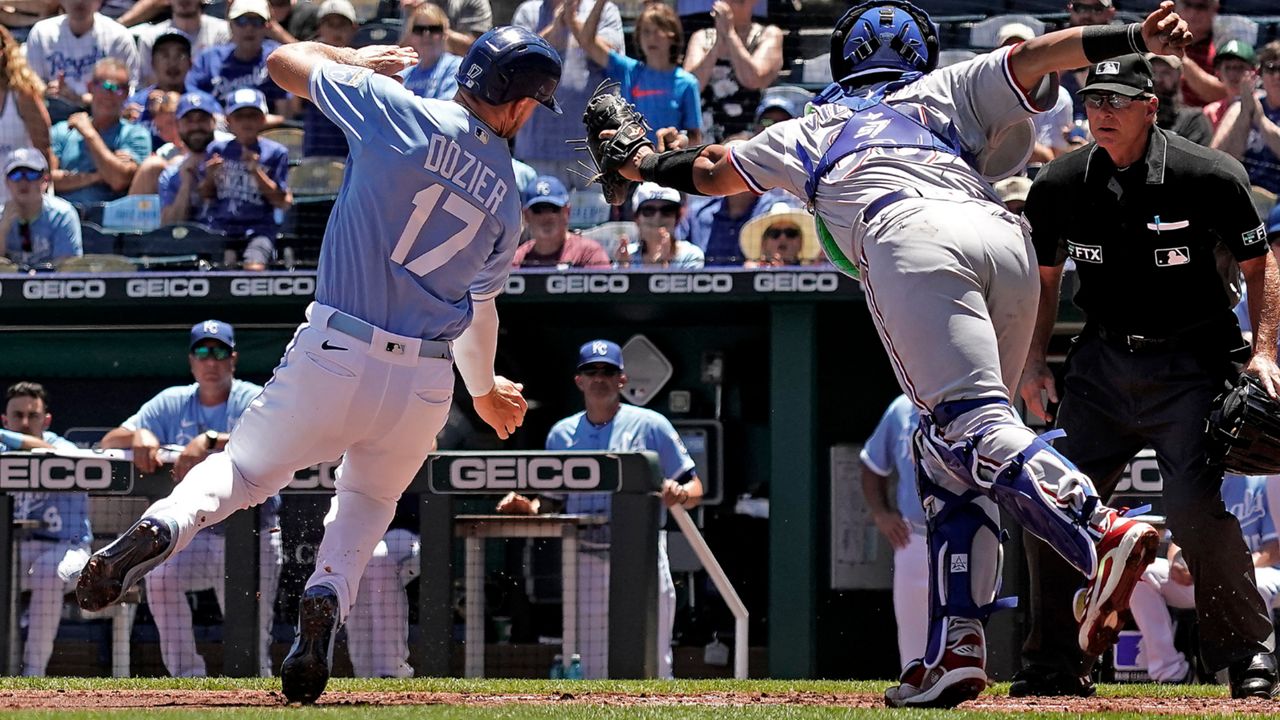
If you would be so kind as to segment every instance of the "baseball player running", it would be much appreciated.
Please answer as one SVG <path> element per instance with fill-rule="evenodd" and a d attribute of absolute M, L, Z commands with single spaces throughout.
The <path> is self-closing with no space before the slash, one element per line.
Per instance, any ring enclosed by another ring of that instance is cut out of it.
<path fill-rule="evenodd" d="M 1056 72 L 1133 52 L 1180 53 L 1191 37 L 1168 1 L 1139 24 L 1064 29 L 936 71 L 939 47 L 935 28 L 927 14 L 905 0 L 874 0 L 852 7 L 836 25 L 832 38 L 833 84 L 817 97 L 813 114 L 774 125 L 746 142 L 658 152 L 641 143 L 611 156 L 628 158 L 618 169 L 625 177 L 710 196 L 782 188 L 809 200 L 818 217 L 828 258 L 843 270 L 861 275 L 867 302 L 902 388 L 924 414 L 915 442 L 922 463 L 921 496 L 927 512 L 930 562 L 930 626 L 926 654 L 908 665 L 885 699 L 890 706 L 949 707 L 977 696 L 986 687 L 984 622 L 992 611 L 1009 603 L 997 598 L 1001 568 L 999 507 L 1053 546 L 1089 580 L 1081 599 L 1080 645 L 1096 654 L 1113 641 L 1133 586 L 1157 550 L 1157 531 L 1100 504 L 1091 480 L 1026 427 L 1009 403 L 1031 340 L 1038 285 L 1029 235 L 1019 219 L 1002 208 L 989 181 L 1017 172 L 1033 147 L 1031 115 L 1052 106 L 1057 94 Z M 638 134 L 625 122 L 588 127 L 588 142 L 633 141 Z"/>
<path fill-rule="evenodd" d="M 311 101 L 346 134 L 351 149 L 344 182 L 323 239 L 316 298 L 266 387 L 245 412 L 223 451 L 195 467 L 169 497 L 155 503 L 129 531 L 94 555 L 80 578 L 76 595 L 82 608 L 97 609 L 118 601 L 122 590 L 190 542 L 198 532 L 240 509 L 258 505 L 289 483 L 294 472 L 345 451 L 316 564 L 301 598 L 296 639 L 281 668 L 283 693 L 289 701 L 311 703 L 321 695 L 329 678 L 335 634 L 354 603 L 361 575 L 393 516 L 396 501 L 417 472 L 448 415 L 452 395 L 454 358 L 479 415 L 505 440 L 522 422 L 527 407 L 519 385 L 494 374 L 498 319 L 493 299 L 503 289 L 520 231 L 520 207 L 507 142 L 540 103 L 553 110 L 562 65 L 556 52 L 540 37 L 522 29 L 501 26 L 479 38 L 460 65 L 458 95 L 451 101 L 419 99 L 390 77 L 417 62 L 414 49 L 377 45 L 356 50 L 306 42 L 281 46 L 267 61 L 272 79 L 287 91 Z"/>

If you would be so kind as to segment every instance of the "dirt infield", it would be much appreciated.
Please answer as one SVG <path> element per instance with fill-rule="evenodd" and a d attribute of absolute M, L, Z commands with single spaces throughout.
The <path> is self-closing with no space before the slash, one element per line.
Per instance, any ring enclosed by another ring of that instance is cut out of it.
<path fill-rule="evenodd" d="M 737 707 L 744 706 L 812 706 L 854 708 L 884 707 L 881 695 L 866 693 L 839 694 L 808 692 L 765 693 L 717 692 L 689 693 L 618 693 L 598 692 L 542 694 L 500 694 L 425 692 L 327 692 L 317 704 L 330 706 L 445 705 L 484 707 L 519 705 L 553 705 L 564 704 L 624 707 L 671 706 Z M 0 710 L 25 709 L 200 708 L 269 707 L 287 704 L 280 692 L 260 690 L 9 690 L 0 692 Z M 1085 699 L 1073 698 L 1041 698 L 1027 699 L 988 694 L 962 705 L 960 709 L 1017 713 L 1025 711 L 1075 713 L 1120 712 L 1150 715 L 1194 714 L 1215 715 L 1242 714 L 1275 715 L 1278 706 L 1272 701 L 1213 698 L 1161 698 L 1117 697 Z"/>

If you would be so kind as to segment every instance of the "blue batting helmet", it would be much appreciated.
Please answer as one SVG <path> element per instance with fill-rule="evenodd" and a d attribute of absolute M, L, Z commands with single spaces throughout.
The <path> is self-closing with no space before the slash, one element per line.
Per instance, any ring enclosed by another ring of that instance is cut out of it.
<path fill-rule="evenodd" d="M 485 33 L 475 41 L 460 64 L 456 77 L 459 87 L 464 88 L 478 98 L 491 105 L 500 105 L 530 96 L 559 115 L 562 112 L 553 95 L 561 78 L 562 67 L 560 55 L 541 37 L 525 28 L 506 26 L 495 28 Z"/>
<path fill-rule="evenodd" d="M 937 28 L 925 12 L 905 0 L 874 0 L 851 7 L 837 23 L 832 35 L 830 61 L 833 80 L 839 83 L 860 76 L 915 72 L 927 73 L 937 67 L 939 48 Z"/>

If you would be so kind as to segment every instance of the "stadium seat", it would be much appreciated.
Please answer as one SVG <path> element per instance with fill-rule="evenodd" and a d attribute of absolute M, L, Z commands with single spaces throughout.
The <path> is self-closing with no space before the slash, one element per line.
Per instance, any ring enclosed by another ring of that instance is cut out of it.
<path fill-rule="evenodd" d="M 206 226 L 195 223 L 185 223 L 164 227 L 142 234 L 121 235 L 120 240 L 120 253 L 133 259 L 145 256 L 185 256 L 194 255 L 220 263 L 229 244 L 226 236 Z"/>
<path fill-rule="evenodd" d="M 967 61 L 976 57 L 978 53 L 972 50 L 956 49 L 939 51 L 939 67 L 945 67 Z"/>
<path fill-rule="evenodd" d="M 261 132 L 261 137 L 284 145 L 287 148 L 292 165 L 303 157 L 304 130 L 300 128 L 283 126 Z"/>
<path fill-rule="evenodd" d="M 398 20 L 385 19 L 366 23 L 358 29 L 352 41 L 352 47 L 358 48 L 371 45 L 392 44 L 397 44 L 403 28 Z"/>
<path fill-rule="evenodd" d="M 972 26 L 970 38 L 970 45 L 975 48 L 989 49 L 996 47 L 998 34 L 1002 27 L 1010 23 L 1018 23 L 1029 26 L 1037 36 L 1044 34 L 1046 23 L 1030 15 L 1022 14 L 1005 14 L 989 18 Z"/>
<path fill-rule="evenodd" d="M 288 176 L 288 184 L 295 197 L 317 198 L 322 197 L 336 197 L 341 185 L 346 163 L 340 158 L 316 156 L 303 158 L 298 165 L 290 169 Z"/>
<path fill-rule="evenodd" d="M 134 272 L 137 268 L 133 262 L 126 257 L 112 254 L 89 254 L 82 256 L 65 258 L 57 264 L 57 271 L 62 272 Z"/>
<path fill-rule="evenodd" d="M 82 249 L 84 254 L 111 254 L 117 252 L 118 234 L 109 232 L 96 223 L 85 221 L 81 223 Z"/>

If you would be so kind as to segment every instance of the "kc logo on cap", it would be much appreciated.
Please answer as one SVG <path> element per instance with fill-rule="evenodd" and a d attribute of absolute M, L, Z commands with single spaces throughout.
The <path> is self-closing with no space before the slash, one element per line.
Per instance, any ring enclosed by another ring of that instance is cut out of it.
<path fill-rule="evenodd" d="M 1112 75 L 1119 74 L 1120 70 L 1120 63 L 1113 61 L 1105 61 L 1098 64 L 1096 68 L 1096 74 L 1101 75 Z"/>
<path fill-rule="evenodd" d="M 595 355 L 606 356 L 609 349 L 607 344 L 602 341 L 595 341 L 592 345 L 592 351 Z"/>

